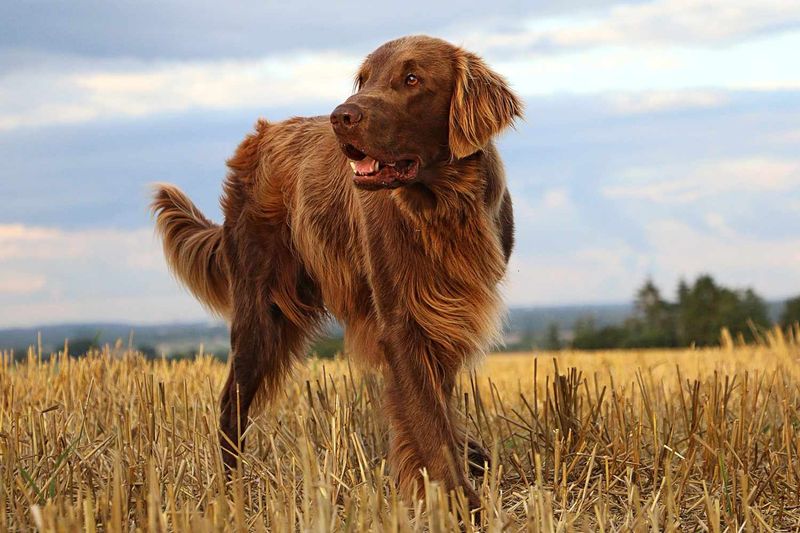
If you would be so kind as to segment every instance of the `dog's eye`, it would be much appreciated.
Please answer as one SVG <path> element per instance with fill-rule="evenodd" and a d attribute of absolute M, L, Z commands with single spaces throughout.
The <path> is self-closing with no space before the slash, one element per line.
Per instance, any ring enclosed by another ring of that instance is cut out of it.
<path fill-rule="evenodd" d="M 416 75 L 412 74 L 408 74 L 405 79 L 405 84 L 408 86 L 414 86 L 418 84 L 419 80 Z"/>

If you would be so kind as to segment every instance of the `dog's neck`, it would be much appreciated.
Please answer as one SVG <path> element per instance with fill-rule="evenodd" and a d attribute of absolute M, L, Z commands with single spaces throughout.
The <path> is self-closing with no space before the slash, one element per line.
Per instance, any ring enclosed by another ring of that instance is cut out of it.
<path fill-rule="evenodd" d="M 494 211 L 505 189 L 505 184 L 501 167 L 498 171 L 494 147 L 490 146 L 467 157 L 442 163 L 422 174 L 420 181 L 405 187 L 399 188 L 392 192 L 392 197 L 404 214 L 417 224 L 433 225 L 440 224 L 462 224 L 471 217 L 476 216 L 480 210 L 488 208 L 490 212 Z"/>

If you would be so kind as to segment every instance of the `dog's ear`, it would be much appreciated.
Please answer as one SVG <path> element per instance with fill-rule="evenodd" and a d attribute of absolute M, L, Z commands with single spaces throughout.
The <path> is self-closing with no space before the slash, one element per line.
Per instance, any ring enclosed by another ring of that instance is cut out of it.
<path fill-rule="evenodd" d="M 477 55 L 458 49 L 455 58 L 455 80 L 450 109 L 449 126 L 449 143 L 451 152 L 454 158 L 466 157 L 485 147 L 491 138 L 512 124 L 517 117 L 522 117 L 522 104 L 516 95 L 511 91 L 503 77 L 493 71 Z"/>

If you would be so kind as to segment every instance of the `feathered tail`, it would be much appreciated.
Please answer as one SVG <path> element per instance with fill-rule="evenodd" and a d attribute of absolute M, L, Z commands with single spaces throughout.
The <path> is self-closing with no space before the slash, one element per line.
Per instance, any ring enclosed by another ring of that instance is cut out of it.
<path fill-rule="evenodd" d="M 156 228 L 162 239 L 164 252 L 169 266 L 175 274 L 200 302 L 213 312 L 223 317 L 229 316 L 230 304 L 230 296 L 227 266 L 222 249 L 223 235 L 222 227 L 209 221 L 177 187 L 167 184 L 160 184 L 155 187 L 154 198 L 150 208 L 156 217 Z"/>

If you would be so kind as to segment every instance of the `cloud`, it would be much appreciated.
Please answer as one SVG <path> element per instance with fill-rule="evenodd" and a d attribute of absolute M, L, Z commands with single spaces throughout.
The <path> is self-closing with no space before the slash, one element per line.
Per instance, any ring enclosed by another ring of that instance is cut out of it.
<path fill-rule="evenodd" d="M 664 168 L 635 168 L 628 170 L 621 180 L 625 183 L 608 186 L 602 189 L 605 195 L 612 198 L 639 199 L 660 203 L 689 203 L 727 193 L 758 193 L 786 191 L 800 187 L 800 160 L 760 158 L 739 158 L 697 163 L 692 165 L 676 165 Z"/>
<path fill-rule="evenodd" d="M 45 276 L 39 275 L 33 275 L 29 273 L 0 270 L 0 295 L 7 294 L 27 294 L 36 292 L 44 288 L 47 281 Z"/>
<path fill-rule="evenodd" d="M 675 43 L 720 44 L 760 35 L 766 32 L 784 30 L 788 28 L 800 26 L 800 5 L 782 0 L 658 0 L 651 3 L 616 6 L 610 10 L 610 15 L 604 23 L 585 34 L 577 32 L 571 36 L 574 43 L 605 41 L 614 43 L 635 41 L 649 43 L 670 42 Z M 565 37 L 568 44 L 571 38 Z"/>
<path fill-rule="evenodd" d="M 567 51 L 560 54 L 544 54 L 531 50 L 508 51 L 491 49 L 488 45 L 476 45 L 472 48 L 484 54 L 497 70 L 506 75 L 514 87 L 524 95 L 622 93 L 643 93 L 666 94 L 689 90 L 696 103 L 700 95 L 707 103 L 711 93 L 729 90 L 755 90 L 764 91 L 795 90 L 800 88 L 800 73 L 792 67 L 795 58 L 790 51 L 800 47 L 800 30 L 781 34 L 769 34 L 760 39 L 755 39 L 721 47 L 703 47 L 675 44 L 644 46 L 634 43 L 624 46 L 601 45 L 591 48 Z"/>
<path fill-rule="evenodd" d="M 648 245 L 646 249 L 637 249 L 610 234 L 595 243 L 579 246 L 560 254 L 549 253 L 543 249 L 538 255 L 524 250 L 512 256 L 503 290 L 509 305 L 520 305 L 564 303 L 600 303 L 629 301 L 642 282 L 650 276 L 663 291 L 672 292 L 680 279 L 693 279 L 702 273 L 710 273 L 722 283 L 736 288 L 753 287 L 761 295 L 770 298 L 781 298 L 798 291 L 800 284 L 800 238 L 763 239 L 732 231 L 721 217 L 712 213 L 707 216 L 708 229 L 699 229 L 677 219 L 658 219 L 645 224 Z"/>
<path fill-rule="evenodd" d="M 0 247 L 3 251 L 0 264 L 12 262 L 51 260 L 93 261 L 98 258 L 111 257 L 114 265 L 151 270 L 162 271 L 160 254 L 153 246 L 154 238 L 153 229 L 124 230 L 106 229 L 63 230 L 57 228 L 29 226 L 18 224 L 0 224 Z"/>
<path fill-rule="evenodd" d="M 665 219 L 651 222 L 647 226 L 648 235 L 654 246 L 651 262 L 658 267 L 661 279 L 669 282 L 671 288 L 680 277 L 692 277 L 704 272 L 711 272 L 724 283 L 737 287 L 751 286 L 767 297 L 781 297 L 797 291 L 800 286 L 800 238 L 792 237 L 777 239 L 754 238 L 745 234 L 734 232 L 726 227 L 712 227 L 711 231 L 703 231 L 679 220 Z"/>
<path fill-rule="evenodd" d="M 202 0 L 188 4 L 180 0 L 145 0 L 134 2 L 109 2 L 105 0 L 84 0 L 66 3 L 61 0 L 39 0 L 35 2 L 0 2 L 0 48 L 12 51 L 14 56 L 58 53 L 94 58 L 137 58 L 147 60 L 191 60 L 245 58 L 259 58 L 267 55 L 291 53 L 298 50 L 338 48 L 363 52 L 390 38 L 406 34 L 421 33 L 434 34 L 455 21 L 485 21 L 489 10 L 494 17 L 514 20 L 522 14 L 526 16 L 551 16 L 558 13 L 575 13 L 600 6 L 614 4 L 616 0 L 540 0 L 534 3 L 515 0 L 494 1 L 489 9 L 483 0 L 446 0 L 435 2 L 424 0 L 408 0 L 401 6 L 381 6 L 367 0 L 344 0 L 337 2 L 314 0 L 294 0 L 290 2 L 265 2 L 261 0 L 239 0 L 231 4 Z M 12 57 L 5 64 L 19 64 Z"/>
<path fill-rule="evenodd" d="M 196 109 L 234 109 L 308 105 L 317 102 L 334 102 L 350 94 L 352 87 L 352 75 L 359 63 L 359 58 L 332 52 L 268 57 L 256 60 L 167 63 L 155 64 L 136 62 L 89 64 L 81 63 L 74 68 L 64 68 L 60 71 L 18 72 L 7 76 L 6 82 L 15 89 L 0 107 L 0 130 L 57 123 L 70 123 L 122 117 L 137 117 Z"/>
<path fill-rule="evenodd" d="M 525 224 L 539 223 L 557 217 L 567 217 L 572 215 L 575 207 L 573 203 L 568 190 L 564 187 L 549 187 L 538 193 L 524 195 L 519 195 L 514 204 L 515 216 L 519 222 Z"/>
<path fill-rule="evenodd" d="M 619 239 L 609 235 L 605 242 L 573 248 L 563 253 L 554 253 L 543 250 L 536 255 L 524 250 L 512 255 L 507 271 L 506 281 L 501 289 L 509 306 L 519 306 L 582 303 L 602 303 L 627 301 L 634 293 L 636 286 L 646 273 L 646 257 Z"/>
<path fill-rule="evenodd" d="M 669 111 L 714 108 L 721 107 L 729 103 L 729 95 L 723 91 L 699 90 L 688 90 L 678 91 L 647 91 L 611 94 L 606 96 L 607 103 L 615 112 L 626 114 L 645 114 Z"/>
<path fill-rule="evenodd" d="M 789 129 L 791 130 L 776 131 L 772 132 L 768 135 L 769 139 L 778 144 L 794 146 L 800 145 L 800 129 Z"/>
<path fill-rule="evenodd" d="M 513 25 L 515 29 L 503 31 L 490 27 L 470 32 L 467 40 L 489 49 L 512 50 L 532 50 L 542 53 L 548 53 L 605 46 L 668 45 L 693 46 L 716 46 L 734 43 L 771 33 L 778 33 L 800 27 L 800 4 L 783 0 L 658 0 L 650 2 L 621 3 L 587 14 L 546 18 L 529 18 Z"/>
<path fill-rule="evenodd" d="M 672 290 L 679 275 L 708 270 L 722 281 L 751 286 L 768 295 L 782 296 L 800 292 L 800 281 L 794 276 L 791 255 L 800 222 L 800 187 L 778 180 L 771 190 L 758 191 L 756 179 L 743 191 L 705 196 L 696 202 L 660 202 L 604 194 L 607 187 L 648 185 L 687 176 L 709 164 L 708 179 L 725 170 L 717 163 L 749 161 L 797 162 L 796 144 L 783 142 L 800 122 L 800 93 L 729 92 L 723 105 L 685 113 L 679 109 L 623 114 L 610 107 L 607 95 L 553 96 L 528 99 L 528 120 L 498 141 L 513 194 L 517 241 L 507 287 L 508 300 L 515 305 L 554 303 L 628 301 L 641 280 L 652 274 L 665 290 Z M 8 198 L 0 218 L 0 280 L 23 274 L 34 277 L 23 291 L 0 293 L 0 325 L 71 321 L 126 320 L 149 322 L 204 319 L 207 315 L 167 272 L 147 211 L 147 181 L 176 181 L 210 218 L 219 220 L 218 199 L 225 160 L 251 126 L 258 112 L 248 111 L 189 112 L 176 115 L 0 132 L 0 159 L 4 164 L 0 197 Z M 716 261 L 717 249 L 703 239 L 727 243 L 720 253 L 748 255 L 740 261 L 754 274 L 737 270 L 737 262 Z M 263 111 L 268 118 L 279 118 L 295 111 L 294 106 Z M 706 187 L 699 181 L 670 194 L 679 196 Z M 666 230 L 664 221 L 678 221 L 691 230 Z M 686 251 L 674 243 L 685 238 L 693 245 Z M 772 255 L 762 268 L 756 254 Z M 749 243 L 771 243 L 761 249 Z"/>
<path fill-rule="evenodd" d="M 288 9 L 247 2 L 233 15 L 226 9 L 213 19 L 169 2 L 155 14 L 150 3 L 122 8 L 108 24 L 120 30 L 112 37 L 107 26 L 93 23 L 79 33 L 87 21 L 64 22 L 77 16 L 70 10 L 54 23 L 40 4 L 38 20 L 14 6 L 10 7 L 14 27 L 0 29 L 0 56 L 2 95 L 0 102 L 0 130 L 142 117 L 199 110 L 227 110 L 290 106 L 301 112 L 314 104 L 339 102 L 350 93 L 352 75 L 361 58 L 390 37 L 410 32 L 415 27 L 392 21 L 398 32 L 360 31 L 357 39 L 326 28 L 327 39 L 314 37 L 296 45 L 255 46 L 256 33 L 236 33 L 235 26 L 243 24 L 255 32 L 257 21 L 269 22 L 256 32 L 266 42 L 280 41 L 263 28 L 280 25 L 279 34 L 288 28 L 328 26 L 332 29 L 346 7 L 316 6 L 291 25 L 299 6 Z M 668 0 L 619 4 L 600 1 L 549 2 L 516 14 L 509 4 L 494 6 L 490 17 L 469 17 L 478 6 L 460 6 L 455 19 L 444 15 L 446 8 L 427 6 L 426 12 L 439 13 L 420 30 L 441 34 L 480 53 L 525 97 L 563 93 L 611 93 L 608 104 L 623 114 L 724 106 L 726 89 L 800 89 L 793 51 L 800 48 L 800 7 L 782 1 Z M 368 26 L 378 28 L 392 13 L 377 11 Z M 111 15 L 104 4 L 93 5 L 99 20 Z M 68 35 L 50 26 L 71 27 Z M 37 21 L 52 32 L 36 27 Z M 159 42 L 164 52 L 153 49 Z M 83 3 L 75 11 L 87 10 Z"/>
<path fill-rule="evenodd" d="M 546 191 L 543 196 L 543 206 L 548 209 L 564 209 L 572 206 L 572 204 L 567 190 L 563 188 L 553 188 Z"/>
<path fill-rule="evenodd" d="M 727 237 L 733 236 L 735 231 L 729 226 L 727 221 L 724 216 L 716 212 L 709 212 L 705 214 L 705 220 L 707 227 L 720 235 Z"/>
<path fill-rule="evenodd" d="M 3 251 L 0 261 L 0 325 L 19 325 L 61 322 L 128 320 L 150 322 L 201 319 L 206 316 L 199 306 L 168 274 L 159 244 L 150 228 L 130 230 L 106 229 L 64 230 L 57 228 L 0 224 L 0 247 Z"/>

